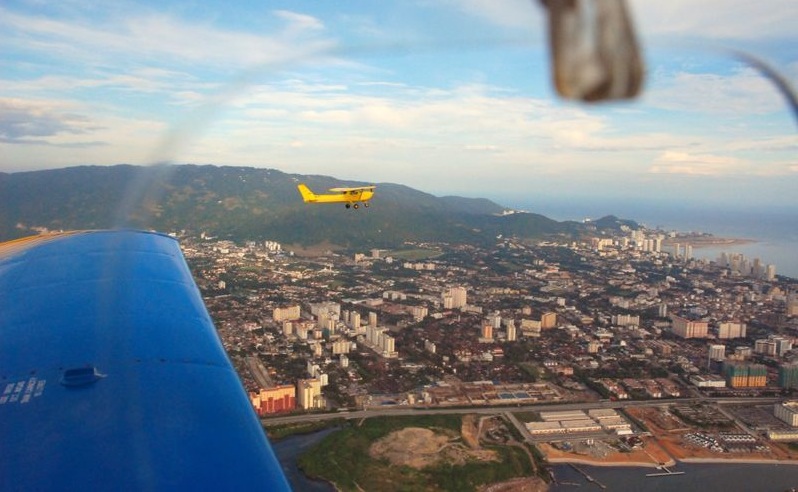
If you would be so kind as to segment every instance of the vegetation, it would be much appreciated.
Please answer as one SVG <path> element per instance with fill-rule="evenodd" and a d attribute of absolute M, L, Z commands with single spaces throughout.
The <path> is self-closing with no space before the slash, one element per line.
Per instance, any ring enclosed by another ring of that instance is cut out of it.
<path fill-rule="evenodd" d="M 276 425 L 269 425 L 267 421 L 263 422 L 263 427 L 271 441 L 277 441 L 293 435 L 306 434 L 312 433 L 324 429 L 343 425 L 345 421 L 342 417 L 341 419 L 324 420 L 313 422 L 304 422 Z"/>
<path fill-rule="evenodd" d="M 331 177 L 293 175 L 270 169 L 186 165 L 149 167 L 120 165 L 116 166 L 84 166 L 35 172 L 0 174 L 0 241 L 33 234 L 41 227 L 57 230 L 109 228 L 123 226 L 164 231 L 185 231 L 198 235 L 203 232 L 216 237 L 238 241 L 271 239 L 284 243 L 306 246 L 327 242 L 331 245 L 365 248 L 374 247 L 390 248 L 408 241 L 434 241 L 470 244 L 492 244 L 498 235 L 537 238 L 549 235 L 573 235 L 582 232 L 581 225 L 571 222 L 557 222 L 541 215 L 528 213 L 500 216 L 503 207 L 487 200 L 452 197 L 439 198 L 401 185 L 381 184 L 369 210 L 352 211 L 333 205 L 310 206 L 302 202 L 296 189 L 297 179 L 320 191 L 331 187 L 364 184 L 340 181 Z M 407 259 L 430 257 L 433 251 L 407 249 Z"/>
<path fill-rule="evenodd" d="M 471 461 L 461 466 L 450 464 L 433 465 L 419 470 L 410 467 L 391 465 L 385 460 L 372 458 L 369 453 L 371 444 L 394 431 L 409 427 L 420 427 L 437 429 L 459 434 L 461 426 L 461 417 L 456 415 L 429 415 L 397 418 L 381 417 L 364 420 L 361 425 L 352 425 L 326 437 L 321 443 L 300 458 L 300 466 L 307 475 L 334 482 L 339 490 L 417 491 L 422 490 L 461 491 L 476 490 L 478 485 L 502 481 L 514 477 L 533 474 L 533 470 L 526 453 L 518 447 L 492 447 L 499 454 L 499 461 L 484 462 Z"/>

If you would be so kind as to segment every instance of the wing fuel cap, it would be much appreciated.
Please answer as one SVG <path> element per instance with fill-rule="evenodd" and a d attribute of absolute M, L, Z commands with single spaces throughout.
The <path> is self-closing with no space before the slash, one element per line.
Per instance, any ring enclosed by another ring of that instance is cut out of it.
<path fill-rule="evenodd" d="M 65 386 L 72 387 L 84 386 L 92 384 L 106 376 L 98 371 L 96 367 L 92 366 L 75 368 L 65 370 L 61 379 L 61 384 Z"/>

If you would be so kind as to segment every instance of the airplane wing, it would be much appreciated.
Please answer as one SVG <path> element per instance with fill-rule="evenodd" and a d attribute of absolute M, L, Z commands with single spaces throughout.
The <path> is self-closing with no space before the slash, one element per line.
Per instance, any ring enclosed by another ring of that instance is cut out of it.
<path fill-rule="evenodd" d="M 372 190 L 376 188 L 375 184 L 370 186 L 352 187 L 342 187 L 330 188 L 328 191 L 336 193 L 356 192 L 361 191 Z"/>
<path fill-rule="evenodd" d="M 0 245 L 0 490 L 291 490 L 214 328 L 176 240 L 165 235 L 134 231 L 93 231 Z"/>

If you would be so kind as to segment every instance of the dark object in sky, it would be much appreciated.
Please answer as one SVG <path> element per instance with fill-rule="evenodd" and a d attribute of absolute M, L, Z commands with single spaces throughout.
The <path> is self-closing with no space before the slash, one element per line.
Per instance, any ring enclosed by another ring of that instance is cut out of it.
<path fill-rule="evenodd" d="M 166 235 L 122 230 L 44 236 L 0 245 L 0 463 L 0 490 L 258 490 L 281 491 L 290 489 L 238 377 L 226 355 L 176 241 Z"/>
<path fill-rule="evenodd" d="M 798 95 L 787 79 L 775 69 L 761 59 L 748 53 L 736 50 L 733 50 L 732 53 L 735 57 L 756 69 L 773 83 L 787 100 L 798 125 Z"/>
<path fill-rule="evenodd" d="M 556 90 L 562 97 L 590 102 L 633 98 L 640 92 L 644 77 L 644 66 L 630 16 L 624 0 L 540 0 L 548 12 L 548 20 L 553 77 Z"/>

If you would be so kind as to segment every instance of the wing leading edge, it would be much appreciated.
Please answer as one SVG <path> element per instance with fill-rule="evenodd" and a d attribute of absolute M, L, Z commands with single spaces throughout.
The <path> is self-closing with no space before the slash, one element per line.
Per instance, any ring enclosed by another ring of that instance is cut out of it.
<path fill-rule="evenodd" d="M 217 335 L 175 239 L 160 234 L 131 231 L 86 232 L 18 246 L 0 260 L 0 490 L 179 490 L 193 488 L 208 490 L 291 490 Z"/>

